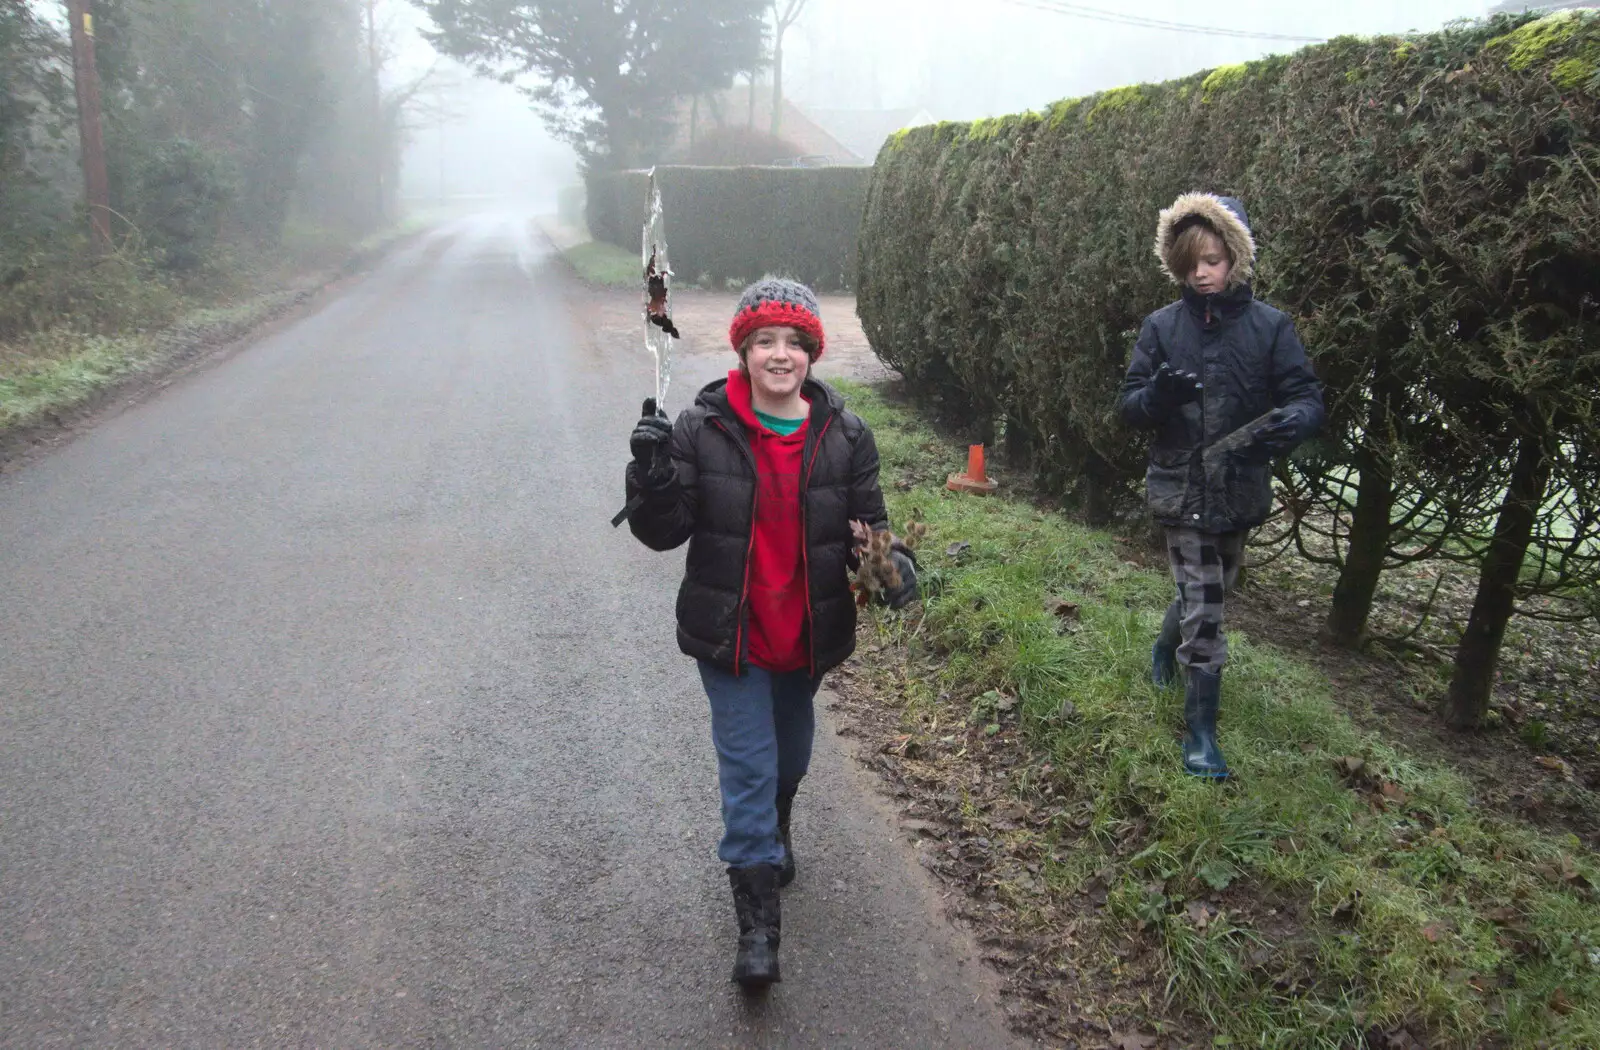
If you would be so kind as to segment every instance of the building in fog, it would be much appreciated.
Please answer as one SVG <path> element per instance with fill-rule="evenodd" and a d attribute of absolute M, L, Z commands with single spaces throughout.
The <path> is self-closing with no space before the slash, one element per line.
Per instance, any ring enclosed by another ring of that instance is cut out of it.
<path fill-rule="evenodd" d="M 830 109 L 805 106 L 787 98 L 783 99 L 778 138 L 792 156 L 772 157 L 773 162 L 855 166 L 872 165 L 884 140 L 901 129 L 934 122 L 926 109 Z M 680 104 L 671 152 L 675 160 L 693 156 L 695 144 L 721 132 L 748 129 L 763 136 L 772 128 L 772 85 L 757 83 L 753 90 L 745 84 Z"/>
<path fill-rule="evenodd" d="M 901 130 L 935 122 L 934 116 L 925 109 L 829 109 L 807 106 L 802 109 L 808 117 L 846 147 L 854 158 L 850 163 L 873 164 L 879 151 L 890 136 Z"/>

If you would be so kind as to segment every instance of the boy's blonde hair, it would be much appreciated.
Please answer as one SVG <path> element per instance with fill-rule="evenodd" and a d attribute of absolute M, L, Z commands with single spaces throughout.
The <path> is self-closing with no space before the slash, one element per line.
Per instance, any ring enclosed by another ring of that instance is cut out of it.
<path fill-rule="evenodd" d="M 1183 229 L 1173 242 L 1166 259 L 1167 264 L 1171 271 L 1186 278 L 1194 272 L 1201 257 L 1208 250 L 1208 240 L 1214 238 L 1220 243 L 1231 267 L 1238 263 L 1234 253 L 1223 237 L 1202 221 L 1195 221 Z"/>

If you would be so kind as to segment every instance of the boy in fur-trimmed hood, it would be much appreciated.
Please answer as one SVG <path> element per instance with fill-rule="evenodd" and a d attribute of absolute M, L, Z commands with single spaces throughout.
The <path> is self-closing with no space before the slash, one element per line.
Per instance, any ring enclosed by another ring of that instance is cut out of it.
<path fill-rule="evenodd" d="M 1147 474 L 1147 497 L 1153 517 L 1164 529 L 1177 591 L 1152 650 L 1152 678 L 1161 687 L 1175 682 L 1180 664 L 1185 670 L 1183 761 L 1189 774 L 1221 780 L 1229 774 L 1215 735 L 1227 645 L 1223 627 L 1224 597 L 1236 580 L 1248 529 L 1263 523 L 1272 509 L 1272 459 L 1286 454 L 1320 428 L 1324 412 L 1320 387 L 1289 317 L 1254 297 L 1250 283 L 1257 249 L 1243 204 L 1235 198 L 1188 192 L 1159 214 L 1155 250 L 1165 271 L 1182 289 L 1181 299 L 1144 319 L 1122 390 L 1121 415 L 1127 425 L 1154 431 Z"/>

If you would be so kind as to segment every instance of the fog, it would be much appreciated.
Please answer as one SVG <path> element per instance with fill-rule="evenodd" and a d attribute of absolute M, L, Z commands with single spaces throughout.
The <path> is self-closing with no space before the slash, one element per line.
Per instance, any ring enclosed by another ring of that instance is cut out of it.
<path fill-rule="evenodd" d="M 1224 37 L 1123 25 L 1041 10 L 1053 4 L 1016 0 L 809 0 L 804 17 L 791 32 L 786 74 L 791 98 L 827 108 L 924 108 L 936 119 L 971 119 L 1042 108 L 1055 101 L 1129 84 L 1170 79 L 1204 69 L 1298 49 L 1302 43 Z M 1225 4 L 1199 4 L 1177 0 L 1096 0 L 1088 4 L 1062 5 L 1229 30 L 1325 39 L 1344 34 L 1372 35 L 1436 29 L 1454 19 L 1484 16 L 1489 5 L 1481 0 L 1357 0 L 1320 4 L 1271 0 L 1232 0 Z"/>
<path fill-rule="evenodd" d="M 920 109 L 933 119 L 968 119 L 1042 108 L 1055 101 L 1126 84 L 1156 81 L 1297 49 L 1304 44 L 1271 36 L 1323 39 L 1346 34 L 1369 35 L 1435 30 L 1454 20 L 1485 16 L 1485 0 L 1352 0 L 1324 4 L 1255 0 L 1206 5 L 1176 0 L 1099 0 L 1092 4 L 1066 4 L 1056 0 L 810 0 L 785 40 L 785 94 L 798 105 L 826 109 Z M 552 138 L 516 87 L 474 76 L 458 65 L 437 60 L 419 34 L 425 20 L 407 5 L 395 4 L 389 18 L 398 53 L 392 75 L 410 78 L 435 65 L 428 100 L 412 123 L 404 167 L 404 196 L 413 201 L 516 195 L 551 208 L 557 188 L 577 180 L 577 160 L 571 149 Z M 1123 24 L 1148 18 L 1261 37 L 1236 36 Z"/>
<path fill-rule="evenodd" d="M 463 65 L 437 55 L 422 36 L 428 19 L 404 0 L 386 0 L 385 29 L 394 56 L 386 76 L 391 91 L 422 83 L 407 118 L 407 142 L 401 165 L 401 197 L 413 208 L 505 198 L 550 211 L 559 188 L 577 182 L 577 158 L 570 147 L 551 136 L 519 88 L 477 75 Z"/>

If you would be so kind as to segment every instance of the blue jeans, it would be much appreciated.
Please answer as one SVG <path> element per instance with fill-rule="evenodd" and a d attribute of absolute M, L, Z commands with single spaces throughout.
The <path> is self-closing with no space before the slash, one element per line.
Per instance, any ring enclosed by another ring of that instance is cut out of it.
<path fill-rule="evenodd" d="M 802 671 L 780 674 L 748 666 L 741 677 L 702 660 L 698 666 L 711 706 L 713 740 L 717 751 L 724 831 L 717 855 L 728 867 L 746 867 L 761 864 L 781 865 L 785 852 L 778 836 L 776 799 L 780 792 L 793 793 L 809 768 L 815 724 L 813 700 L 821 681 Z"/>

